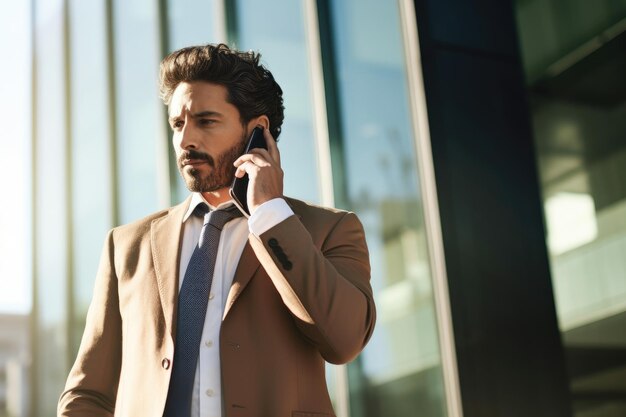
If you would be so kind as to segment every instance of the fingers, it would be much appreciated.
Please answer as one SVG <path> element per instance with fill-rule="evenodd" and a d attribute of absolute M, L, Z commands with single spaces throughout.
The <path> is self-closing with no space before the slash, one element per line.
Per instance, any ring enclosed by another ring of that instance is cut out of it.
<path fill-rule="evenodd" d="M 246 162 L 251 162 L 255 165 L 262 167 L 271 166 L 269 153 L 262 149 L 253 149 L 249 153 L 241 155 L 234 163 L 234 167 L 238 167 Z"/>
<path fill-rule="evenodd" d="M 238 166 L 235 172 L 235 176 L 238 178 L 242 178 L 246 173 L 250 174 L 249 173 L 254 170 L 258 171 L 259 167 L 255 165 L 251 162 L 249 161 L 245 161 L 247 162 L 244 162 Z"/>
<path fill-rule="evenodd" d="M 273 166 L 269 161 L 271 157 L 267 151 L 263 149 L 255 149 L 246 154 L 242 155 L 233 164 L 237 169 L 235 173 L 235 177 L 241 178 L 245 173 L 252 174 L 257 172 L 262 168 L 275 168 L 281 171 L 280 166 Z"/>

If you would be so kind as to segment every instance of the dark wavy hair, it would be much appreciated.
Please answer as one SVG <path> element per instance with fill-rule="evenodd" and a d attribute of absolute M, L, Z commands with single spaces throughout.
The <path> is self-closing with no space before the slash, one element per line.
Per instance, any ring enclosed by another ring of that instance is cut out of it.
<path fill-rule="evenodd" d="M 242 125 L 256 117 L 265 115 L 269 118 L 270 126 L 270 132 L 274 138 L 278 138 L 284 118 L 283 93 L 280 87 L 269 70 L 260 64 L 260 53 L 251 52 L 243 52 L 231 49 L 225 44 L 195 46 L 183 48 L 173 52 L 163 59 L 160 66 L 160 94 L 165 104 L 169 105 L 174 91 L 181 82 L 203 81 L 223 85 L 228 91 L 227 101 L 239 109 Z"/>

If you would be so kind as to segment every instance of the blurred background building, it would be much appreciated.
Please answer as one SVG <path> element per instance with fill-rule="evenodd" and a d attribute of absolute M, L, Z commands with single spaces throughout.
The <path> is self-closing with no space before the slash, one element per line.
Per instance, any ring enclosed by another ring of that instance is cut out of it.
<path fill-rule="evenodd" d="M 372 265 L 372 281 L 379 313 L 376 332 L 364 352 L 351 365 L 328 368 L 328 381 L 338 417 L 626 416 L 626 0 L 33 0 L 3 3 L 0 18 L 0 114 L 5 122 L 0 141 L 0 177 L 3 181 L 0 250 L 0 416 L 52 416 L 81 337 L 100 251 L 107 230 L 183 200 L 187 194 L 172 157 L 165 109 L 157 95 L 158 63 L 168 52 L 187 45 L 225 41 L 237 48 L 258 50 L 285 92 L 286 118 L 279 145 L 285 170 L 285 192 L 290 196 L 356 211 L 365 225 Z"/>

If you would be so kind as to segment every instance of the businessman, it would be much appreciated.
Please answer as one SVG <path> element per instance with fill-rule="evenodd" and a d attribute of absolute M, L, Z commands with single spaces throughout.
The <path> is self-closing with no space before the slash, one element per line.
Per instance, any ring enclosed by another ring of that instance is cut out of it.
<path fill-rule="evenodd" d="M 58 406 L 58 416 L 136 416 L 251 417 L 334 416 L 325 381 L 324 362 L 345 363 L 357 356 L 373 333 L 375 310 L 370 283 L 370 266 L 362 225 L 353 213 L 316 206 L 283 196 L 283 174 L 277 142 L 284 116 L 282 91 L 272 75 L 259 61 L 259 53 L 235 51 L 222 44 L 183 48 L 170 54 L 161 62 L 160 91 L 168 111 L 178 168 L 191 194 L 183 203 L 110 231 L 104 245 L 82 342 Z M 247 202 L 251 215 L 242 216 L 228 193 L 234 177 L 248 176 Z M 256 126 L 262 127 L 268 149 L 255 149 L 244 155 L 246 141 Z"/>

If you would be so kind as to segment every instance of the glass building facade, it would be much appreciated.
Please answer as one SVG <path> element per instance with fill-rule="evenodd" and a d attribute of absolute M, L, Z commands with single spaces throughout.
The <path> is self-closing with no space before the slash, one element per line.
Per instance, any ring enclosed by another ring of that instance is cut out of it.
<path fill-rule="evenodd" d="M 182 201 L 188 193 L 175 167 L 164 106 L 158 97 L 158 63 L 168 53 L 186 45 L 226 42 L 242 50 L 257 50 L 284 90 L 285 120 L 279 144 L 285 177 L 285 195 L 354 211 L 364 224 L 371 259 L 373 288 L 379 315 L 375 333 L 363 353 L 347 366 L 328 366 L 327 378 L 337 417 L 413 416 L 462 417 L 463 411 L 454 339 L 478 340 L 474 334 L 453 334 L 437 202 L 414 4 L 412 0 L 265 0 L 34 0 L 11 6 L 9 16 L 15 17 L 16 44 L 0 43 L 3 53 L 16 56 L 15 67 L 0 70 L 3 77 L 15 80 L 20 99 L 12 108 L 17 116 L 9 134 L 22 139 L 17 143 L 2 141 L 0 176 L 19 179 L 9 193 L 19 201 L 3 210 L 1 249 L 20 265 L 9 270 L 0 264 L 4 276 L 16 274 L 26 283 L 22 291 L 32 295 L 23 311 L 31 317 L 30 352 L 21 362 L 28 371 L 15 416 L 52 416 L 80 342 L 101 247 L 107 230 Z M 624 44 L 625 1 L 602 1 L 601 7 L 580 0 L 576 12 L 560 1 L 518 0 L 515 4 L 534 128 L 553 284 L 577 417 L 624 416 L 626 332 L 626 294 L 625 151 L 624 83 L 618 76 L 600 86 L 606 94 L 595 94 L 585 80 L 603 78 L 601 63 L 618 59 Z M 587 41 L 601 35 L 603 43 L 576 61 Z M 6 238 L 17 227 L 24 242 Z M 20 160 L 18 169 L 9 163 L 9 154 Z M 591 24 L 587 12 L 593 8 L 596 16 Z"/>
<path fill-rule="evenodd" d="M 102 241 L 108 229 L 181 201 L 188 193 L 178 175 L 171 152 L 165 109 L 157 95 L 158 62 L 165 54 L 182 46 L 212 42 L 229 42 L 239 49 L 257 49 L 284 90 L 286 116 L 280 142 L 285 180 L 285 194 L 316 203 L 334 205 L 357 212 L 365 225 L 372 264 L 372 281 L 380 311 L 377 332 L 360 358 L 347 367 L 328 367 L 328 380 L 338 415 L 358 416 L 397 414 L 401 410 L 394 399 L 408 382 L 414 401 L 401 407 L 422 408 L 434 416 L 446 416 L 446 402 L 428 253 L 407 82 L 407 65 L 398 2 L 327 2 L 319 11 L 317 2 L 251 1 L 108 1 L 48 0 L 32 2 L 32 68 L 32 139 L 30 146 L 32 173 L 23 185 L 32 189 L 33 227 L 32 251 L 34 292 L 32 315 L 34 320 L 30 411 L 35 415 L 51 415 L 80 342 Z M 367 30 L 375 24 L 381 31 Z"/>
<path fill-rule="evenodd" d="M 534 130 L 555 299 L 569 374 L 575 416 L 626 416 L 626 239 L 626 77 L 626 1 L 549 1 L 518 1 L 517 13 L 521 46 Z"/>

